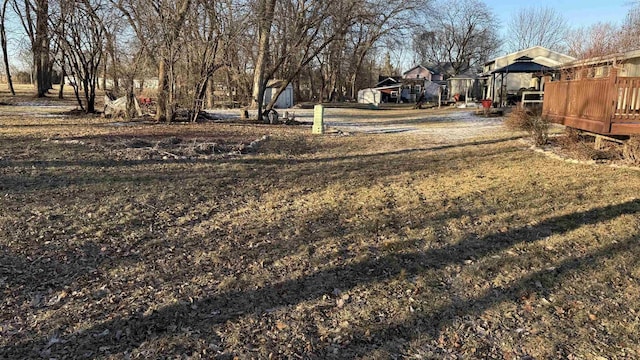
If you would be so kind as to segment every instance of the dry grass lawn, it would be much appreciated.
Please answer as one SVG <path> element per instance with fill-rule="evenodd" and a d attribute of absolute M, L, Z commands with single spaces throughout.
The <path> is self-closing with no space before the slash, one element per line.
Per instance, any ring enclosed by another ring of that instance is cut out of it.
<path fill-rule="evenodd" d="M 214 124 L 113 126 L 110 119 L 48 115 L 57 111 L 14 105 L 0 108 L 0 358 L 197 359 L 353 359 L 640 359 L 640 171 L 559 162 L 533 152 L 506 131 L 491 138 L 445 144 L 425 135 L 392 134 L 312 137 L 308 127 Z M 145 156 L 144 149 L 173 154 L 179 146 L 192 143 L 217 144 L 212 152 L 190 156 Z M 238 148 L 268 133 L 270 137 L 256 153 L 239 154 Z"/>

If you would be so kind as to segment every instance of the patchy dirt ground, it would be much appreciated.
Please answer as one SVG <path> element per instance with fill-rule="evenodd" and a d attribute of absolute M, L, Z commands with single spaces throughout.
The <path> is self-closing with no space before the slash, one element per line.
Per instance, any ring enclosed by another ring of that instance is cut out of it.
<path fill-rule="evenodd" d="M 530 151 L 515 134 L 502 129 L 475 132 L 471 122 L 440 113 L 441 120 L 402 121 L 402 114 L 374 120 L 365 111 L 361 121 L 419 129 L 400 132 L 354 132 L 349 136 L 310 136 L 309 126 L 265 126 L 219 123 L 114 125 L 110 119 L 75 117 L 0 116 L 0 358 L 15 359 L 156 359 L 287 359 L 636 359 L 640 357 L 640 227 L 639 172 L 561 162 Z M 266 136 L 257 151 L 229 156 L 126 158 L 119 152 L 136 147 L 172 151 L 190 143 L 216 144 L 225 150 Z M 462 129 L 458 136 L 442 137 L 448 126 Z"/>

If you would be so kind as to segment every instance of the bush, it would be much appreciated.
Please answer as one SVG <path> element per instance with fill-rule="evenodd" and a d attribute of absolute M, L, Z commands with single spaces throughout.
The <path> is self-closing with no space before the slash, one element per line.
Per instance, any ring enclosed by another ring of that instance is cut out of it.
<path fill-rule="evenodd" d="M 633 136 L 625 142 L 623 149 L 623 158 L 628 161 L 634 164 L 640 164 L 640 136 Z"/>
<path fill-rule="evenodd" d="M 548 132 L 550 124 L 547 118 L 542 116 L 540 109 L 535 109 L 533 110 L 516 107 L 509 115 L 505 121 L 505 125 L 513 130 L 526 131 L 531 135 L 536 145 L 545 145 L 548 141 Z"/>
<path fill-rule="evenodd" d="M 573 144 L 577 143 L 582 140 L 581 139 L 580 132 L 575 128 L 567 126 L 564 130 L 564 137 L 568 143 L 572 143 Z"/>
<path fill-rule="evenodd" d="M 603 141 L 600 148 L 595 148 L 595 139 L 593 135 L 585 134 L 574 128 L 570 127 L 565 127 L 563 136 L 559 136 L 554 138 L 553 142 L 561 147 L 562 153 L 572 158 L 583 160 L 608 161 L 614 161 L 622 158 L 622 147 L 614 142 L 608 141 Z"/>

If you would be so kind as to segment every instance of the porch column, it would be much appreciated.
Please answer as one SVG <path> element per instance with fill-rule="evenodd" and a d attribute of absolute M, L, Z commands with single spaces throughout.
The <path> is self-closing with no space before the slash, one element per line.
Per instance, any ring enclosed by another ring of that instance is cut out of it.
<path fill-rule="evenodd" d="M 495 73 L 492 74 L 491 89 L 491 97 L 492 102 L 495 102 Z"/>
<path fill-rule="evenodd" d="M 618 105 L 618 88 L 616 85 L 618 70 L 612 67 L 609 74 L 607 96 L 605 103 L 607 107 L 605 111 L 602 133 L 611 133 L 612 122 L 613 118 L 616 113 Z"/>

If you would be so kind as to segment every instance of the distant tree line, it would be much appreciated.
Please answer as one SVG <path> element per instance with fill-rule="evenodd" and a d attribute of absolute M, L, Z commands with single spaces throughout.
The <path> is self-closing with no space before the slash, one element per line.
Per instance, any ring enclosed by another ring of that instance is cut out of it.
<path fill-rule="evenodd" d="M 134 79 L 157 78 L 157 120 L 172 120 L 177 108 L 190 108 L 196 113 L 204 106 L 210 106 L 222 94 L 227 102 L 250 102 L 254 107 L 271 108 L 273 103 L 262 104 L 264 91 L 270 79 L 281 79 L 279 93 L 293 83 L 298 98 L 323 100 L 338 92 L 340 97 L 352 98 L 359 87 L 370 84 L 372 68 L 377 67 L 376 57 L 387 44 L 397 44 L 407 38 L 428 8 L 429 0 L 419 0 L 408 3 L 398 0 L 345 0 L 341 1 L 306 0 L 4 0 L 0 14 L 0 42 L 6 52 L 6 18 L 13 16 L 20 21 L 21 29 L 29 43 L 35 96 L 45 96 L 52 87 L 52 73 L 70 78 L 79 106 L 87 112 L 95 112 L 96 89 L 111 83 L 112 91 L 134 97 Z M 12 79 L 8 64 L 5 68 L 7 78 Z M 61 83 L 60 96 L 65 85 Z"/>
<path fill-rule="evenodd" d="M 213 106 L 215 102 L 250 104 L 253 108 L 270 109 L 275 102 L 262 103 L 269 80 L 280 79 L 277 94 L 293 84 L 297 99 L 320 101 L 332 98 L 354 99 L 359 88 L 367 87 L 377 80 L 377 75 L 392 70 L 388 53 L 412 52 L 414 61 L 433 64 L 449 63 L 454 74 L 476 69 L 501 50 L 517 50 L 535 45 L 541 45 L 582 57 L 597 53 L 637 47 L 639 39 L 640 15 L 636 4 L 623 25 L 599 24 L 587 28 L 569 29 L 561 14 L 547 8 L 526 8 L 509 21 L 507 39 L 499 39 L 500 22 L 482 0 L 347 0 L 337 1 L 315 0 L 3 0 L 0 10 L 0 38 L 5 76 L 13 93 L 7 44 L 7 23 L 12 17 L 20 23 L 20 31 L 28 43 L 35 96 L 47 96 L 56 78 L 70 78 L 78 105 L 87 112 L 96 112 L 96 89 L 110 87 L 113 92 L 125 95 L 133 102 L 135 79 L 158 78 L 156 120 L 172 121 L 178 108 L 188 108 L 196 115 L 202 107 Z M 61 81 L 58 96 L 63 96 L 64 85 Z"/>

